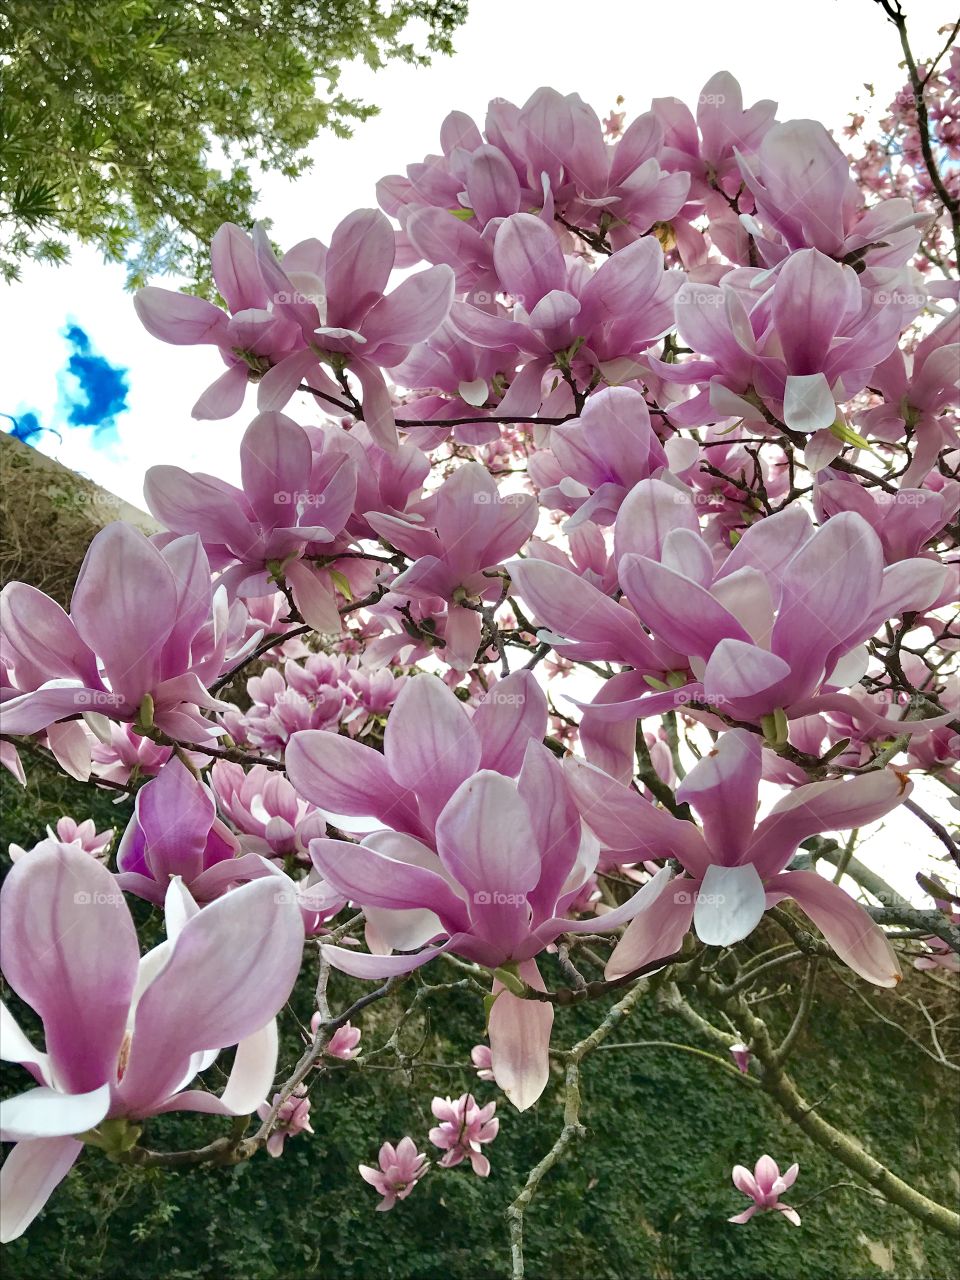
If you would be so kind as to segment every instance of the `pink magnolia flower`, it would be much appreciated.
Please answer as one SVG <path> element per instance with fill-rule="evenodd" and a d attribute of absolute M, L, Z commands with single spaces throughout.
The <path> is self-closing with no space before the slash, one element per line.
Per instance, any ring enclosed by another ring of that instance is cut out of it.
<path fill-rule="evenodd" d="M 498 351 L 467 344 L 448 320 L 425 342 L 414 347 L 405 361 L 392 372 L 400 386 L 416 388 L 419 395 L 403 403 L 402 414 L 404 421 L 420 419 L 433 421 L 464 417 L 485 417 L 497 407 L 494 392 L 495 380 L 508 381 L 513 370 Z M 489 443 L 499 439 L 501 426 L 497 421 L 456 425 L 452 428 L 454 439 L 467 444 Z M 408 429 L 408 435 L 422 447 L 437 447 L 449 437 L 450 428 L 440 426 Z"/>
<path fill-rule="evenodd" d="M 429 775 L 425 760 L 440 760 L 448 785 L 466 764 L 466 774 L 435 818 L 435 849 L 399 830 L 378 830 L 357 844 L 327 839 L 312 840 L 309 847 L 314 866 L 335 889 L 374 914 L 376 955 L 325 945 L 324 956 L 338 969 L 363 979 L 410 972 L 447 950 L 495 971 L 488 1029 L 495 1080 L 518 1109 L 525 1110 L 540 1096 L 548 1081 L 552 1005 L 513 995 L 505 968 L 517 974 L 527 985 L 544 989 L 534 958 L 563 932 L 612 931 L 644 908 L 650 887 L 603 915 L 573 919 L 568 916 L 594 872 L 599 851 L 595 840 L 585 833 L 557 758 L 538 741 L 529 738 L 518 781 L 487 768 L 476 772 L 475 756 L 457 747 L 456 726 L 427 716 L 402 741 L 409 775 Z M 402 792 L 388 808 L 388 820 L 402 821 Z M 293 768 L 309 777 L 302 761 Z M 406 954 L 384 954 L 401 947 Z"/>
<path fill-rule="evenodd" d="M 924 305 L 917 291 L 873 291 L 865 288 L 853 268 L 836 262 L 814 247 L 793 252 L 761 289 L 753 268 L 739 268 L 727 274 L 719 284 L 689 281 L 676 294 L 676 323 L 680 338 L 699 356 L 681 364 L 669 364 L 650 358 L 651 367 L 667 381 L 706 384 L 706 388 L 692 399 L 670 408 L 671 420 L 682 426 L 700 425 L 731 417 L 744 418 L 754 430 L 769 430 L 754 398 L 759 396 L 765 407 L 794 431 L 808 433 L 828 430 L 837 419 L 839 406 L 865 387 L 874 368 L 892 354 L 904 325 Z M 834 438 L 834 457 L 842 442 Z"/>
<path fill-rule="evenodd" d="M 47 595 L 20 581 L 8 584 L 1 593 L 4 657 L 12 673 L 13 686 L 3 703 L 5 732 L 28 735 L 79 713 L 98 712 L 114 720 L 137 721 L 148 695 L 153 704 L 153 723 L 183 742 L 211 742 L 224 731 L 200 714 L 199 708 L 222 710 L 228 707 L 206 691 L 222 669 L 226 644 L 226 602 L 223 593 L 213 594 L 207 559 L 198 536 L 176 538 L 160 548 L 132 525 L 117 520 L 98 532 L 90 544 L 73 591 L 70 616 Z"/>
<path fill-rule="evenodd" d="M 452 1168 L 468 1158 L 474 1173 L 482 1177 L 489 1176 L 490 1161 L 481 1151 L 481 1145 L 493 1141 L 499 1130 L 499 1119 L 495 1117 L 496 1101 L 479 1108 L 472 1094 L 466 1093 L 457 1099 L 434 1097 L 430 1108 L 440 1124 L 429 1131 L 429 1141 L 445 1152 L 439 1163 L 442 1168 Z"/>
<path fill-rule="evenodd" d="M 346 1061 L 350 1061 L 360 1054 L 359 1044 L 362 1034 L 361 1028 L 356 1028 L 348 1021 L 338 1028 L 328 1042 L 324 1050 L 325 1055 Z M 315 1038 L 318 1033 L 321 1017 L 320 1013 L 316 1011 L 311 1020 L 311 1030 Z"/>
<path fill-rule="evenodd" d="M 657 475 L 668 466 L 667 455 L 651 425 L 649 412 L 642 393 L 628 387 L 610 387 L 591 396 L 577 420 L 550 429 L 549 452 L 539 452 L 532 457 L 531 474 L 540 487 L 540 504 L 572 513 L 563 530 L 568 534 L 586 520 L 603 525 L 612 524 L 629 490 L 639 481 Z M 558 483 L 543 485 L 545 459 L 553 459 Z"/>
<path fill-rule="evenodd" d="M 16 1238 L 26 1229 L 79 1156 L 84 1142 L 110 1144 L 110 1127 L 98 1128 L 104 1120 L 136 1122 L 164 1111 L 191 1110 L 222 1115 L 247 1115 L 264 1099 L 274 1077 L 278 1044 L 275 1016 L 289 996 L 300 968 L 304 929 L 292 895 L 263 880 L 242 886 L 201 911 L 179 879 L 172 881 L 165 900 L 167 939 L 140 960 L 134 923 L 112 874 L 96 860 L 73 846 L 62 845 L 19 860 L 0 889 L 0 960 L 6 982 L 41 1017 L 47 1051 L 36 1050 L 2 1006 L 4 1057 L 25 1067 L 39 1086 L 2 1103 L 1 1140 L 16 1142 L 0 1173 L 3 1242 Z M 197 1073 L 208 1069 L 223 1047 L 239 1046 L 223 1095 L 186 1088 Z"/>
<path fill-rule="evenodd" d="M 390 1142 L 384 1142 L 380 1149 L 378 1157 L 379 1168 L 363 1165 L 358 1166 L 361 1177 L 375 1188 L 383 1198 L 376 1207 L 378 1211 L 387 1211 L 393 1208 L 397 1201 L 405 1199 L 427 1171 L 429 1160 L 425 1154 L 419 1153 L 414 1142 L 409 1136 L 405 1136 L 395 1147 Z"/>
<path fill-rule="evenodd" d="M 204 300 L 153 288 L 139 291 L 135 304 L 142 322 L 156 338 L 178 344 L 210 343 L 219 347 L 230 368 L 201 398 L 193 413 L 200 417 L 225 417 L 240 408 L 249 372 L 259 378 L 258 404 L 261 410 L 281 410 L 305 377 L 313 390 L 340 400 L 343 388 L 321 369 L 321 360 L 337 369 L 349 368 L 361 384 L 366 425 L 386 449 L 396 448 L 397 440 L 390 398 L 380 369 L 401 363 L 411 345 L 428 337 L 448 314 L 454 281 L 449 266 L 435 266 L 406 278 L 389 296 L 383 295 L 396 258 L 395 236 L 387 218 L 375 209 L 351 212 L 334 230 L 329 249 L 316 239 L 299 243 L 278 262 L 261 225 L 256 227 L 251 240 L 235 227 L 222 227 L 212 247 L 217 282 L 234 318 Z"/>
<path fill-rule="evenodd" d="M 341 655 L 311 654 L 300 663 L 289 659 L 281 669 L 272 666 L 247 681 L 246 690 L 251 706 L 242 714 L 234 708 L 221 718 L 234 740 L 244 741 L 278 757 L 292 734 L 300 730 L 326 728 L 336 731 L 344 717 L 354 707 L 354 694 L 349 684 L 346 659 Z"/>
<path fill-rule="evenodd" d="M 943 448 L 956 448 L 958 441 L 956 412 L 960 407 L 960 389 L 956 372 L 960 359 L 960 312 L 955 309 L 919 343 L 910 358 L 897 347 L 874 371 L 869 382 L 883 397 L 883 402 L 866 410 L 857 417 L 858 427 L 883 440 L 896 442 L 902 439 L 908 427 L 915 431 L 917 446 L 911 463 L 901 480 L 903 486 L 921 485 Z"/>
<path fill-rule="evenodd" d="M 930 213 L 917 213 L 908 198 L 886 199 L 865 209 L 863 195 L 851 175 L 849 162 L 821 122 L 810 120 L 793 120 L 774 124 L 764 135 L 752 157 L 738 156 L 742 176 L 756 203 L 756 217 L 742 217 L 767 266 L 774 266 L 793 251 L 811 247 L 835 259 L 867 264 L 872 268 L 901 268 L 916 250 L 922 225 L 930 220 Z"/>
<path fill-rule="evenodd" d="M 155 742 L 134 732 L 131 725 L 110 721 L 106 741 L 91 735 L 90 748 L 91 767 L 96 776 L 117 782 L 126 783 L 131 779 L 154 776 L 173 753 L 173 748 Z M 187 753 L 195 763 L 202 763 L 202 757 Z"/>
<path fill-rule="evenodd" d="M 954 973 L 960 972 L 960 957 L 944 940 L 934 936 L 922 939 L 928 951 L 914 959 L 913 964 L 919 970 L 928 970 L 941 968 Z"/>
<path fill-rule="evenodd" d="M 274 299 L 259 267 L 255 246 L 250 236 L 234 224 L 226 223 L 216 232 L 211 243 L 211 269 L 219 292 L 226 302 L 230 315 L 202 298 L 154 287 L 139 290 L 133 302 L 143 326 L 156 338 L 177 345 L 209 344 L 217 346 L 228 369 L 206 389 L 192 410 L 194 418 L 226 418 L 241 409 L 249 377 L 259 377 L 290 354 L 303 349 L 303 338 L 293 318 L 273 306 Z M 317 242 L 306 241 L 292 249 L 281 261 L 289 271 L 311 256 L 311 246 Z"/>
<path fill-rule="evenodd" d="M 471 1061 L 476 1070 L 478 1078 L 485 1081 L 490 1081 L 494 1079 L 492 1068 L 492 1053 L 489 1045 L 479 1044 L 471 1048 Z"/>
<path fill-rule="evenodd" d="M 270 565 L 281 568 L 302 617 L 319 631 L 339 632 L 341 625 L 329 572 L 309 566 L 304 556 L 329 554 L 352 512 L 357 490 L 357 468 L 338 446 L 335 434 L 322 437 L 329 447 L 317 453 L 306 430 L 280 413 L 263 413 L 254 419 L 244 433 L 240 448 L 242 490 L 204 473 L 193 474 L 173 465 L 154 466 L 147 470 L 144 487 L 147 504 L 153 515 L 176 534 L 198 533 L 214 565 L 225 570 L 218 580 L 232 595 L 261 597 L 271 592 Z"/>
<path fill-rule="evenodd" d="M 343 390 L 320 366 L 325 364 L 337 373 L 349 368 L 361 386 L 364 422 L 372 438 L 384 449 L 394 452 L 398 444 L 391 397 L 381 370 L 401 363 L 412 345 L 429 337 L 448 316 L 454 288 L 454 273 L 448 265 L 438 264 L 408 276 L 388 295 L 383 294 L 396 260 L 396 236 L 387 218 L 377 209 L 360 209 L 348 215 L 334 230 L 328 250 L 318 241 L 311 241 L 310 259 L 291 274 L 277 262 L 262 227 L 253 230 L 258 262 L 264 281 L 273 292 L 276 309 L 298 323 L 306 348 L 286 358 L 262 377 L 257 391 L 260 410 L 282 409 L 304 378 L 311 388 L 342 402 Z"/>
<path fill-rule="evenodd" d="M 314 1133 L 309 1121 L 310 1103 L 305 1084 L 301 1083 L 295 1087 L 292 1094 L 282 1102 L 278 1111 L 274 1127 L 267 1140 L 266 1148 L 269 1155 L 276 1158 L 282 1155 L 286 1138 L 303 1133 Z M 270 1115 L 272 1108 L 271 1104 L 264 1101 L 256 1109 L 261 1120 L 266 1120 Z M 273 1105 L 279 1100 L 281 1094 L 274 1094 Z"/>
<path fill-rule="evenodd" d="M 842 511 L 856 511 L 874 528 L 880 539 L 886 563 L 891 564 L 921 555 L 926 544 L 938 534 L 952 519 L 960 506 L 960 485 L 956 481 L 948 482 L 940 492 L 931 489 L 902 487 L 895 492 L 871 491 L 851 477 L 841 478 L 828 470 L 820 475 L 831 477 L 817 481 L 814 490 L 814 502 L 819 518 L 824 521 Z"/>
<path fill-rule="evenodd" d="M 691 769 L 676 792 L 677 801 L 691 804 L 703 827 L 676 818 L 594 767 L 571 759 L 568 769 L 570 785 L 584 819 L 608 850 L 617 851 L 620 861 L 677 858 L 684 871 L 677 878 L 664 866 L 645 889 L 643 901 L 607 963 L 607 978 L 619 977 L 678 949 L 691 924 L 703 943 L 725 947 L 750 935 L 768 908 L 791 896 L 824 935 L 841 960 L 867 981 L 890 988 L 900 982 L 901 969 L 888 939 L 863 908 L 840 887 L 815 872 L 786 870 L 800 842 L 819 832 L 851 829 L 875 821 L 897 806 L 912 788 L 907 778 L 890 769 L 795 787 L 757 824 L 756 810 L 762 764 L 760 738 L 744 729 L 722 733 L 712 752 Z"/>
<path fill-rule="evenodd" d="M 574 191 L 560 210 L 565 222 L 588 229 L 595 226 L 607 232 L 610 243 L 618 250 L 645 235 L 657 224 L 673 222 L 686 202 L 690 188 L 690 176 L 679 168 L 672 171 L 664 156 L 665 132 L 653 111 L 635 117 L 613 146 L 595 147 L 590 170 L 573 174 Z"/>
<path fill-rule="evenodd" d="M 460 784 L 482 767 L 514 778 L 522 768 L 527 740 L 545 736 L 547 720 L 546 698 L 533 673 L 520 671 L 497 683 L 478 705 L 472 716 L 446 684 L 427 672 L 407 679 L 386 722 L 383 753 L 340 734 L 312 730 L 292 735 L 285 756 L 287 775 L 301 796 L 335 817 L 336 825 L 348 831 L 370 831 L 369 819 L 431 843 L 437 818 Z"/>
<path fill-rule="evenodd" d="M 681 271 L 664 271 L 663 253 L 655 237 L 645 237 L 612 254 L 593 274 L 582 262 L 565 258 L 553 230 L 539 218 L 522 212 L 504 220 L 495 234 L 494 259 L 502 290 L 515 300 L 512 316 L 494 314 L 465 302 L 454 302 L 450 321 L 468 342 L 523 358 L 525 364 L 496 410 L 497 416 L 536 414 L 543 401 L 541 382 L 558 357 L 588 386 L 597 369 L 619 382 L 626 366 L 673 326 L 673 300 L 683 280 Z M 564 384 L 557 393 L 568 407 L 572 402 Z"/>
<path fill-rule="evenodd" d="M 346 524 L 346 533 L 352 538 L 376 539 L 377 535 L 367 517 L 370 512 L 401 516 L 421 499 L 423 486 L 431 472 L 431 463 L 426 454 L 414 443 L 403 442 L 394 452 L 383 449 L 363 422 L 354 422 L 347 432 L 328 426 L 307 428 L 317 454 L 330 447 L 331 432 L 336 446 L 355 466 L 357 477 L 357 493 L 353 511 Z M 436 443 L 446 440 L 448 432 L 444 429 Z M 351 562 L 345 561 L 340 568 L 349 572 Z M 404 417 L 416 416 L 403 407 Z M 399 370 L 393 375 L 399 377 Z"/>
<path fill-rule="evenodd" d="M 242 853 L 238 839 L 216 815 L 216 804 L 210 788 L 193 775 L 179 759 L 173 758 L 163 766 L 157 776 L 138 789 L 134 812 L 117 849 L 117 881 L 120 887 L 159 906 L 164 902 L 171 878 L 180 877 L 195 899 L 205 903 L 224 894 L 235 885 L 253 879 L 280 874 L 277 868 L 256 852 Z"/>
<path fill-rule="evenodd" d="M 730 1223 L 743 1224 L 750 1220 L 756 1212 L 779 1211 L 793 1226 L 799 1226 L 802 1220 L 794 1209 L 780 1202 L 779 1197 L 794 1184 L 799 1171 L 799 1165 L 795 1162 L 781 1175 L 777 1164 L 769 1155 L 764 1155 L 757 1161 L 753 1175 L 744 1166 L 736 1165 L 732 1173 L 732 1179 L 738 1190 L 752 1199 L 754 1203 L 741 1213 L 728 1219 Z"/>
<path fill-rule="evenodd" d="M 698 97 L 696 116 L 678 98 L 654 98 L 651 105 L 652 111 L 664 131 L 664 147 L 661 162 L 668 171 L 687 171 L 691 176 L 690 199 L 705 203 L 712 214 L 722 202 L 714 193 L 718 189 L 731 198 L 737 197 L 742 181 L 736 154 L 753 155 L 774 122 L 777 105 L 773 100 L 761 100 L 745 110 L 740 83 L 728 72 L 720 70 L 705 83 Z"/>
<path fill-rule="evenodd" d="M 748 1074 L 749 1070 L 749 1064 L 752 1058 L 752 1054 L 748 1046 L 741 1042 L 735 1042 L 730 1046 L 729 1051 L 739 1071 L 744 1074 Z"/>
<path fill-rule="evenodd" d="M 619 660 L 631 662 L 636 672 L 614 677 L 590 707 L 592 719 L 617 723 L 701 701 L 753 724 L 781 709 L 791 719 L 822 711 L 845 711 L 866 727 L 887 728 L 891 722 L 839 690 L 861 679 L 867 654 L 862 647 L 886 619 L 910 610 L 922 611 L 939 598 L 949 570 L 932 558 L 910 558 L 885 568 L 882 544 L 872 527 L 857 512 L 841 512 L 815 531 L 805 511 L 794 505 L 749 527 L 719 566 L 702 536 L 694 507 L 679 490 L 654 479 L 638 483 L 622 506 L 615 527 L 615 549 L 619 581 L 632 610 L 614 604 L 584 583 L 565 573 L 563 596 L 548 587 L 546 567 L 528 560 L 509 569 L 536 616 L 562 635 L 594 642 L 567 648 L 571 656 L 612 657 L 619 646 Z M 653 692 L 644 675 L 656 670 L 650 638 L 633 619 L 634 613 L 649 630 L 661 651 L 683 654 L 662 692 Z M 897 732 L 927 732 L 945 719 L 931 722 L 897 722 Z M 618 702 L 630 688 L 637 694 Z"/>
<path fill-rule="evenodd" d="M 531 494 L 502 494 L 488 470 L 477 462 L 461 465 L 419 509 L 404 517 L 368 512 L 367 519 L 377 533 L 415 561 L 395 579 L 392 591 L 419 600 L 436 597 L 447 602 L 444 662 L 458 670 L 467 670 L 474 662 L 481 637 L 482 621 L 478 611 L 462 607 L 461 601 L 496 600 L 500 592 L 500 581 L 483 575 L 516 553 L 534 531 L 539 513 L 536 501 Z"/>
<path fill-rule="evenodd" d="M 245 772 L 240 764 L 218 759 L 210 771 L 210 784 L 220 811 L 241 834 L 240 843 L 247 852 L 258 853 L 266 857 L 281 857 L 299 852 L 296 829 L 314 808 L 298 796 L 293 786 L 281 772 L 257 764 Z"/>
<path fill-rule="evenodd" d="M 347 676 L 348 685 L 356 700 L 356 705 L 348 710 L 343 719 L 343 726 L 352 737 L 359 737 L 377 721 L 382 722 L 391 710 L 409 676 L 405 674 L 396 674 L 387 668 L 373 669 L 362 667 L 349 669 Z"/>
<path fill-rule="evenodd" d="M 640 117 L 609 146 L 608 132 L 591 107 L 576 94 L 565 95 L 545 86 L 536 90 L 522 107 L 496 98 L 488 107 L 484 138 L 473 121 L 461 112 L 450 113 L 440 130 L 443 154 L 407 167 L 407 177 L 392 175 L 378 183 L 379 204 L 400 221 L 413 253 L 429 261 L 447 262 L 456 269 L 459 288 L 489 288 L 491 274 L 490 243 L 499 222 L 523 209 L 539 209 L 546 226 L 556 217 L 579 226 L 609 228 L 614 243 L 623 243 L 647 232 L 654 222 L 672 219 L 685 201 L 690 178 L 683 172 L 664 172 L 659 162 L 664 136 L 653 117 Z M 572 238 L 557 226 L 558 237 Z"/>
<path fill-rule="evenodd" d="M 53 845 L 72 845 L 102 861 L 106 861 L 108 855 L 109 845 L 114 833 L 112 828 L 100 833 L 96 831 L 94 821 L 88 818 L 79 824 L 70 816 L 62 816 L 57 822 L 55 831 L 49 824 L 47 828 L 47 837 L 28 851 L 13 843 L 9 847 L 9 855 L 12 861 L 16 861 L 28 852 L 35 852 Z"/>

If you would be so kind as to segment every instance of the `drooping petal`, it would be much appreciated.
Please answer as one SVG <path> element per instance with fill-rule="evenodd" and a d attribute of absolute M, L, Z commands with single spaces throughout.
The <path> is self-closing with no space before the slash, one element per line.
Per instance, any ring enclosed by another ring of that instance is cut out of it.
<path fill-rule="evenodd" d="M 340 971 L 361 979 L 387 978 L 408 973 L 426 964 L 439 955 L 452 949 L 453 939 L 437 947 L 427 947 L 420 951 L 410 954 L 386 955 L 372 955 L 345 948 L 322 944 L 321 951 L 323 956 L 332 966 Z"/>
<path fill-rule="evenodd" d="M 364 422 L 376 444 L 387 453 L 395 454 L 399 447 L 399 442 L 391 397 L 381 369 L 366 360 L 355 357 L 350 362 L 350 369 L 361 385 Z"/>
<path fill-rule="evenodd" d="M 744 856 L 756 865 L 762 877 L 774 875 L 785 867 L 799 844 L 810 836 L 825 831 L 845 831 L 874 822 L 899 804 L 911 792 L 912 784 L 893 769 L 882 769 L 849 779 L 832 779 L 797 787 L 782 798 L 759 824 Z"/>
<path fill-rule="evenodd" d="M 496 1082 L 517 1109 L 522 1112 L 534 1104 L 541 1095 L 549 1080 L 549 1047 L 554 1015 L 553 1006 L 549 1003 L 515 997 L 495 980 L 493 989 L 496 996 L 491 1009 L 488 1028 L 491 1052 L 491 1068 Z M 528 985 L 539 990 L 545 989 L 535 962 L 530 959 L 519 966 L 520 975 Z"/>
<path fill-rule="evenodd" d="M 6 1244 L 18 1238 L 42 1210 L 53 1191 L 66 1176 L 83 1149 L 83 1144 L 71 1137 L 51 1137 L 17 1143 L 7 1156 L 0 1171 L 0 1243 Z"/>
<path fill-rule="evenodd" d="M 879 986 L 892 988 L 898 984 L 902 975 L 898 959 L 884 932 L 856 902 L 842 888 L 814 872 L 798 871 L 784 873 L 768 882 L 768 890 L 791 895 L 819 929 L 843 962 L 867 981 Z"/>
<path fill-rule="evenodd" d="M 334 591 L 328 573 L 300 560 L 295 560 L 286 565 L 284 574 L 298 610 L 308 624 L 321 634 L 338 635 L 343 628 Z"/>

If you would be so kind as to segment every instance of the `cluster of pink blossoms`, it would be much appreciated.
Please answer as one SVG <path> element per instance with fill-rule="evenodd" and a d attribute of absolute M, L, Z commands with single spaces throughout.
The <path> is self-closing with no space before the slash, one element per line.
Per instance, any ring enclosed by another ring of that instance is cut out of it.
<path fill-rule="evenodd" d="M 483 1178 L 490 1174 L 490 1162 L 481 1149 L 482 1145 L 492 1142 L 499 1132 L 499 1119 L 495 1117 L 496 1101 L 480 1107 L 471 1093 L 466 1093 L 456 1099 L 436 1097 L 432 1100 L 431 1109 L 439 1124 L 429 1131 L 429 1141 L 444 1153 L 439 1162 L 439 1167 L 445 1169 L 454 1167 L 467 1160 L 475 1174 Z M 376 1207 L 379 1212 L 393 1208 L 396 1202 L 407 1197 L 429 1168 L 430 1163 L 426 1155 L 419 1152 L 412 1138 L 405 1136 L 396 1146 L 386 1141 L 380 1148 L 377 1168 L 361 1164 L 358 1169 L 362 1177 L 384 1197 Z"/>
<path fill-rule="evenodd" d="M 165 343 L 214 347 L 226 368 L 200 396 L 194 415 L 218 420 L 258 402 L 240 443 L 240 484 L 168 464 L 149 469 L 144 494 L 161 534 L 112 523 L 93 538 L 67 610 L 25 582 L 3 588 L 2 762 L 23 777 L 13 739 L 32 738 L 71 775 L 136 797 L 110 869 L 104 835 L 66 820 L 17 861 L 2 890 L 4 977 L 44 1023 L 43 1053 L 11 1023 L 10 1051 L 38 1086 L 4 1104 L 6 1239 L 23 1232 L 86 1144 L 133 1143 L 146 1118 L 173 1109 L 264 1116 L 270 1152 L 311 1126 L 305 1091 L 268 1105 L 278 1055 L 274 1019 L 294 987 L 305 935 L 325 935 L 362 910 L 365 947 L 348 930 L 321 946 L 326 965 L 362 979 L 400 978 L 445 953 L 487 975 L 489 1044 L 474 1049 L 473 1065 L 523 1111 L 547 1089 L 554 1004 L 544 993 L 543 956 L 581 935 L 612 934 L 605 978 L 619 985 L 698 946 L 733 947 L 751 935 L 769 909 L 793 899 L 842 961 L 868 982 L 893 988 L 902 976 L 897 950 L 864 905 L 797 856 L 816 837 L 874 823 L 909 799 L 914 772 L 957 786 L 959 692 L 948 662 L 960 642 L 949 608 L 955 593 L 960 335 L 953 249 L 921 275 L 915 255 L 936 213 L 934 189 L 866 181 L 819 122 L 778 119 L 774 101 L 745 106 L 735 78 L 720 72 L 705 85 L 695 112 L 667 97 L 630 122 L 601 120 L 578 96 L 541 88 L 522 107 L 494 98 L 482 126 L 456 110 L 441 123 L 439 152 L 380 182 L 373 207 L 276 257 L 262 228 L 222 227 L 211 246 L 213 273 L 225 306 L 151 287 L 135 300 L 143 325 Z M 483 1176 L 498 1121 L 467 1094 L 433 1102 L 444 1168 L 466 1160 Z M 360 1170 L 389 1208 L 422 1178 L 427 1160 L 408 1137 Z M 140 960 L 125 892 L 165 911 L 168 941 Z M 766 1159 L 736 1182 L 765 1210 L 793 1180 Z M 236 1064 L 221 1095 L 186 1086 L 232 1045 Z M 328 1058 L 355 1058 L 361 1030 L 347 1022 L 325 1047 Z M 942 111 L 940 145 L 952 157 L 958 143 Z M 940 929 L 921 961 L 942 966 Z M 940 77 L 955 95 L 956 61 Z M 393 268 L 417 268 L 391 290 Z"/>

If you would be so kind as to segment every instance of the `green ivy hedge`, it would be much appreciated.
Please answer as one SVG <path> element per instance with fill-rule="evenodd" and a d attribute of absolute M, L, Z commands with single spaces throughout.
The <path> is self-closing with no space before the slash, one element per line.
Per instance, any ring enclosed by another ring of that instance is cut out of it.
<path fill-rule="evenodd" d="M 132 1171 L 109 1163 L 98 1151 L 87 1151 L 28 1233 L 3 1251 L 5 1280 L 202 1280 L 301 1280 L 486 1280 L 510 1275 L 505 1207 L 560 1130 L 559 1073 L 537 1106 L 522 1116 L 500 1101 L 501 1133 L 489 1148 L 492 1176 L 480 1180 L 465 1167 L 432 1173 L 391 1213 L 374 1213 L 377 1196 L 357 1175 L 358 1162 L 374 1162 L 380 1141 L 409 1134 L 425 1145 L 432 1095 L 473 1091 L 483 1102 L 497 1095 L 493 1085 L 477 1081 L 468 1061 L 484 1017 L 478 997 L 459 991 L 426 1005 L 425 1017 L 404 1030 L 410 1050 L 427 1034 L 421 1062 L 406 1074 L 386 1055 L 367 1064 L 333 1065 L 311 1091 L 314 1134 L 288 1140 L 284 1155 L 226 1169 Z M 531 1280 L 811 1280 L 952 1280 L 959 1273 L 953 1244 L 864 1192 L 834 1184 L 854 1181 L 776 1113 L 765 1098 L 696 1056 L 660 1048 L 599 1051 L 584 1064 L 584 1117 L 589 1133 L 547 1177 L 526 1218 L 527 1273 Z M 959 1137 L 955 1083 L 896 1031 L 872 1019 L 826 967 L 814 1016 L 793 1064 L 801 1089 L 832 1122 L 850 1127 L 878 1157 L 936 1197 L 957 1197 Z M 122 828 L 128 814 L 105 794 L 34 768 L 26 791 L 3 778 L 4 842 L 33 843 L 62 812 Z M 803 1225 L 797 1230 L 774 1213 L 737 1228 L 725 1220 L 747 1205 L 729 1180 L 733 1163 L 752 1163 L 767 1151 L 783 1166 L 799 1159 L 802 1172 L 789 1200 L 802 1208 Z M 177 1148 L 208 1141 L 218 1121 L 173 1115 L 150 1122 L 145 1139 L 154 1149 Z M 640 1007 L 618 1035 L 621 1040 L 689 1040 L 688 1031 L 657 1007 Z M 604 1005 L 558 1012 L 554 1043 L 568 1045 L 598 1022 Z M 392 1003 L 373 1007 L 363 1019 L 364 1044 L 371 1048 L 389 1034 L 402 1007 L 400 992 Z M 315 973 L 306 972 L 292 1002 L 302 1024 L 310 1017 Z M 303 1044 L 294 1017 L 286 1016 L 281 1066 L 294 1062 Z M 331 994 L 337 1006 L 361 986 L 337 975 Z M 22 1071 L 5 1068 L 3 1093 L 24 1087 Z M 888 1016 L 896 1016 L 896 994 L 871 994 Z M 137 918 L 158 927 L 144 904 L 136 903 Z"/>

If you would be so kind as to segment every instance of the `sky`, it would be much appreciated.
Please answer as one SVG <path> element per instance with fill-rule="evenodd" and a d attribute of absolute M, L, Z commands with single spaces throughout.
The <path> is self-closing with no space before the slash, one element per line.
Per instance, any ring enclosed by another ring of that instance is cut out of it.
<path fill-rule="evenodd" d="M 393 63 L 375 74 L 363 65 L 344 67 L 341 90 L 381 106 L 380 115 L 360 125 L 349 141 L 324 134 L 312 144 L 313 169 L 295 182 L 275 175 L 264 176 L 257 213 L 273 220 L 272 236 L 285 247 L 312 235 L 326 241 L 338 221 L 354 208 L 374 206 L 376 180 L 438 149 L 440 123 L 450 109 L 462 109 L 482 120 L 488 100 L 500 96 L 521 104 L 542 83 L 580 94 L 604 117 L 622 94 L 629 117 L 647 109 L 652 97 L 674 95 L 694 106 L 700 89 L 716 70 L 729 70 L 740 80 L 747 104 L 764 97 L 780 101 L 779 118 L 815 117 L 839 132 L 868 81 L 886 103 L 902 84 L 896 33 L 872 0 L 806 0 L 801 7 L 763 0 L 689 0 L 676 8 L 649 0 L 606 0 L 593 23 L 582 0 L 471 0 L 469 21 L 455 34 L 456 54 L 423 69 Z M 238 438 L 255 410 L 252 389 L 243 411 L 230 421 L 197 423 L 190 418 L 191 405 L 223 368 L 213 348 L 168 347 L 143 331 L 123 286 L 124 268 L 103 263 L 95 250 L 76 246 L 68 267 L 26 265 L 21 284 L 5 287 L 0 314 L 3 372 L 0 382 L 0 413 L 18 418 L 31 412 L 49 430 L 30 442 L 136 505 L 142 505 L 142 476 L 146 467 L 163 461 L 236 479 Z M 955 16 L 953 0 L 905 0 L 915 48 L 920 54 L 934 47 L 937 28 Z M 97 430 L 82 424 L 84 409 L 110 386 L 117 393 Z M 94 365 L 81 366 L 79 381 L 67 368 L 72 357 L 76 370 L 80 339 Z M 155 282 L 176 289 L 175 276 Z M 304 401 L 302 418 L 314 415 Z"/>

